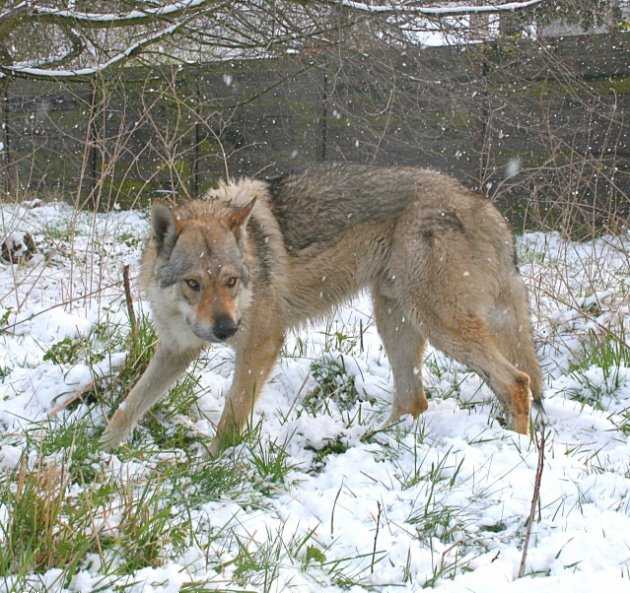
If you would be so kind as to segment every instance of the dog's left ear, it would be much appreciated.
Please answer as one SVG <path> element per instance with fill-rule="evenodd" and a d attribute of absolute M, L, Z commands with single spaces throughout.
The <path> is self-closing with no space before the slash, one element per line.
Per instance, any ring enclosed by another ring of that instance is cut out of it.
<path fill-rule="evenodd" d="M 240 207 L 232 207 L 226 221 L 228 226 L 232 231 L 236 231 L 242 227 L 247 221 L 253 210 L 257 198 L 255 196 L 247 205 Z"/>
<path fill-rule="evenodd" d="M 171 208 L 164 203 L 158 201 L 153 204 L 151 214 L 151 221 L 158 254 L 163 254 L 163 252 L 170 250 L 175 242 L 176 236 L 175 220 Z"/>

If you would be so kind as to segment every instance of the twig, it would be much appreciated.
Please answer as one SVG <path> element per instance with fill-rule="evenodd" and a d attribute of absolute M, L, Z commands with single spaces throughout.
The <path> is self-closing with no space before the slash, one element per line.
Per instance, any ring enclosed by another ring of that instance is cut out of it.
<path fill-rule="evenodd" d="M 10 331 L 16 327 L 52 310 L 60 307 L 64 307 L 74 302 L 82 300 L 100 293 L 110 288 L 116 287 L 120 285 L 120 281 L 117 281 L 90 292 L 82 294 L 76 297 L 73 297 L 45 308 L 25 318 L 8 325 L 0 327 L 0 334 Z"/>
<path fill-rule="evenodd" d="M 86 394 L 93 390 L 96 386 L 96 380 L 94 379 L 82 388 L 78 390 L 69 398 L 63 402 L 56 405 L 48 414 L 50 417 L 54 417 L 62 411 L 78 400 L 82 399 Z"/>
<path fill-rule="evenodd" d="M 125 264 L 123 268 L 123 281 L 125 296 L 125 300 L 130 323 L 131 329 L 132 339 L 135 338 L 137 331 L 137 323 L 132 299 L 129 275 L 129 265 Z"/>
<path fill-rule="evenodd" d="M 376 528 L 372 552 L 370 573 L 373 574 L 374 572 L 375 557 L 376 553 L 377 541 L 379 533 L 382 508 L 380 501 L 377 501 L 377 509 L 378 507 L 376 522 Z"/>
<path fill-rule="evenodd" d="M 540 441 L 537 442 L 538 448 L 538 458 L 533 493 L 523 546 L 521 560 L 518 574 L 518 578 L 522 578 L 525 572 L 527 556 L 532 527 L 540 497 L 540 493 L 543 469 L 544 467 L 546 434 L 544 423 L 541 428 L 541 434 Z"/>

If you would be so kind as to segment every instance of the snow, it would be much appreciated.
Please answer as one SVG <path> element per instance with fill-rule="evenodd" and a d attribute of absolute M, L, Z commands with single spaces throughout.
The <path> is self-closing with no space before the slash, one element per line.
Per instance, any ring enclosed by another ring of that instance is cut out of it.
<path fill-rule="evenodd" d="M 405 4 L 369 4 L 347 0 L 342 0 L 338 3 L 346 8 L 367 13 L 385 13 L 389 14 L 404 13 L 431 16 L 444 16 L 480 13 L 496 13 L 506 11 L 514 11 L 534 7 L 545 0 L 530 0 L 523 2 L 510 2 L 501 4 L 471 5 L 463 5 L 428 7 L 423 5 Z"/>
<path fill-rule="evenodd" d="M 30 577 L 33 587 L 57 591 L 123 590 L 167 593 L 197 582 L 210 589 L 264 590 L 259 581 L 237 587 L 234 560 L 243 542 L 253 550 L 278 536 L 285 542 L 270 591 L 294 590 L 301 592 L 419 591 L 427 582 L 442 593 L 491 593 L 628 591 L 630 562 L 630 442 L 627 419 L 630 402 L 630 369 L 622 366 L 607 373 L 594 364 L 577 373 L 574 366 L 591 334 L 630 326 L 630 303 L 627 298 L 629 235 L 573 244 L 554 233 L 530 233 L 517 240 L 522 273 L 529 286 L 536 339 L 546 378 L 544 421 L 549 432 L 541 494 L 540 517 L 533 526 L 525 578 L 517 579 L 526 519 L 530 507 L 538 453 L 533 441 L 502 428 L 494 419 L 494 398 L 478 377 L 430 348 L 423 371 L 430 398 L 429 409 L 417 423 L 408 418 L 388 431 L 377 432 L 386 416 L 391 392 L 391 372 L 372 322 L 369 300 L 364 294 L 336 312 L 333 319 L 289 336 L 282 360 L 278 363 L 258 405 L 253 422 L 262 418 L 262 441 L 285 443 L 292 468 L 285 483 L 254 505 L 246 495 L 251 486 L 244 482 L 240 493 L 202 503 L 192 510 L 192 521 L 204 534 L 229 532 L 229 536 L 189 543 L 184 551 L 168 555 L 160 565 L 141 567 L 110 586 L 98 556 L 88 558 L 69 582 L 61 578 L 63 566 Z M 88 403 L 49 419 L 49 411 L 98 374 L 108 374 L 124 363 L 125 351 L 115 351 L 92 367 L 85 360 L 59 365 L 43 358 L 48 349 L 65 337 L 88 337 L 97 325 L 125 325 L 126 315 L 120 268 L 127 263 L 136 271 L 147 220 L 141 212 L 81 213 L 56 202 L 29 209 L 13 205 L 2 205 L 3 234 L 29 231 L 41 252 L 23 265 L 0 264 L 0 297 L 8 328 L 0 333 L 0 368 L 7 370 L 0 387 L 0 473 L 15 469 L 26 449 L 24 434 L 47 421 L 53 428 L 81 414 L 91 413 L 101 425 L 106 421 L 99 407 Z M 174 419 L 209 434 L 219 415 L 233 366 L 233 355 L 227 349 L 213 348 L 194 370 L 199 377 L 199 417 Z M 325 357 L 341 357 L 362 399 L 346 409 L 330 401 L 329 411 L 305 412 L 301 402 L 314 385 L 310 364 Z M 179 451 L 158 451 L 149 459 L 123 459 L 115 454 L 100 454 L 99 467 L 122 481 L 149 479 L 159 461 L 183 454 Z M 309 534 L 326 561 L 296 561 L 286 552 L 293 537 L 297 540 Z M 315 465 L 315 454 L 337 438 L 344 448 Z M 0 500 L 0 546 L 9 510 Z M 0 591 L 11 590 L 10 577 L 0 582 Z M 136 307 L 144 308 L 134 281 Z M 432 518 L 446 517 L 443 524 L 429 525 Z M 357 337 L 359 324 L 364 330 L 361 349 Z M 226 459 L 242 451 L 242 446 L 225 453 Z M 339 343 L 338 333 L 351 337 Z M 354 584 L 343 583 L 352 574 Z"/>
<path fill-rule="evenodd" d="M 210 0 L 181 0 L 154 8 L 146 8 L 142 10 L 132 10 L 126 13 L 91 13 L 72 10 L 64 10 L 43 6 L 34 6 L 30 9 L 35 16 L 50 17 L 57 19 L 67 19 L 73 24 L 77 23 L 84 24 L 105 24 L 109 25 L 142 23 L 152 18 L 172 16 L 188 11 L 200 8 L 210 3 Z"/>

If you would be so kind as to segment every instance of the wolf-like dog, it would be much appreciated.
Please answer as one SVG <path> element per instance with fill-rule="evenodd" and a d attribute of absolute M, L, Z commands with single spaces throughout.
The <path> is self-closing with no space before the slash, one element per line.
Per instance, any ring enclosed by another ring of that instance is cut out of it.
<path fill-rule="evenodd" d="M 160 341 L 148 368 L 110 420 L 101 441 L 109 449 L 126 439 L 138 421 L 184 372 L 205 345 L 224 342 L 235 349 L 235 372 L 211 449 L 215 453 L 236 440 L 250 418 L 258 396 L 275 363 L 287 331 L 324 314 L 365 287 L 372 293 L 374 319 L 393 371 L 394 391 L 389 423 L 408 413 L 415 417 L 428 408 L 420 370 L 426 341 L 480 374 L 496 394 L 514 431 L 528 434 L 531 400 L 541 400 L 542 379 L 532 340 L 526 290 L 517 268 L 513 238 L 505 219 L 489 200 L 466 189 L 456 180 L 432 170 L 409 167 L 384 168 L 355 165 L 321 165 L 266 181 L 250 179 L 221 184 L 204 197 L 173 208 L 157 203 L 152 210 L 152 233 L 143 257 L 141 277 L 153 314 Z"/>

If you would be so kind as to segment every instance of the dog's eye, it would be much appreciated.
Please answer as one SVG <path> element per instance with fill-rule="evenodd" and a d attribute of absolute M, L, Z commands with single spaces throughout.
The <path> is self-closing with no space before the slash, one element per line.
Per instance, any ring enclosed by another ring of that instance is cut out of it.
<path fill-rule="evenodd" d="M 230 277 L 227 281 L 226 285 L 230 288 L 231 288 L 235 287 L 238 281 L 238 278 L 236 277 Z"/>
<path fill-rule="evenodd" d="M 199 282 L 197 280 L 193 279 L 186 279 L 185 281 L 187 285 L 191 290 L 195 291 L 199 291 L 201 287 Z"/>

